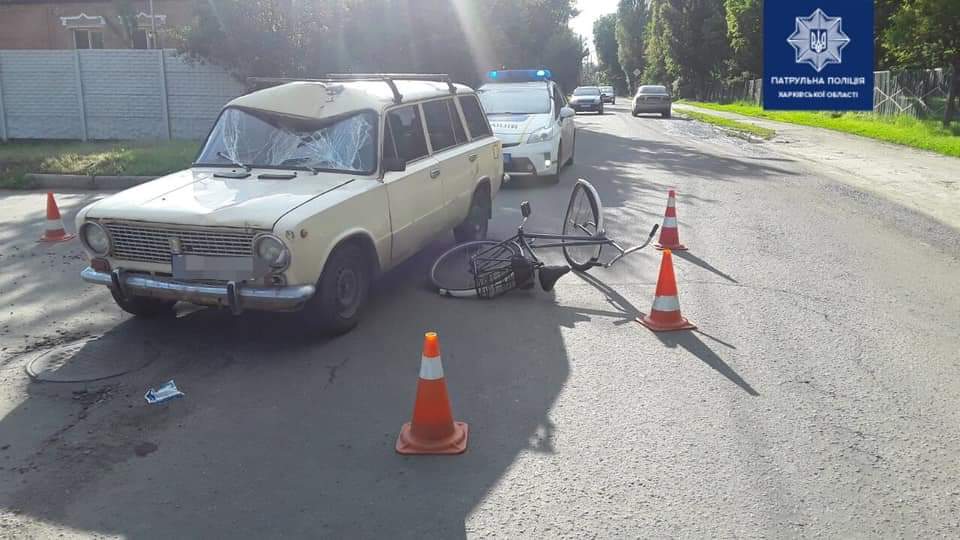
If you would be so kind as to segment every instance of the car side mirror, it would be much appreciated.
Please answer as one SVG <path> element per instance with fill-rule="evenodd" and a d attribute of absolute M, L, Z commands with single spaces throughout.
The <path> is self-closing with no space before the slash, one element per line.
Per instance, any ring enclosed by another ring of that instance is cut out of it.
<path fill-rule="evenodd" d="M 572 108 L 568 107 L 563 107 L 560 111 L 560 117 L 561 119 L 568 118 L 575 116 L 575 112 Z"/>
<path fill-rule="evenodd" d="M 530 203 L 528 201 L 524 201 L 520 204 L 521 208 L 522 215 L 525 219 L 531 215 L 532 211 Z"/>
<path fill-rule="evenodd" d="M 406 161 L 400 158 L 383 158 L 382 163 L 384 172 L 404 172 L 406 169 Z"/>

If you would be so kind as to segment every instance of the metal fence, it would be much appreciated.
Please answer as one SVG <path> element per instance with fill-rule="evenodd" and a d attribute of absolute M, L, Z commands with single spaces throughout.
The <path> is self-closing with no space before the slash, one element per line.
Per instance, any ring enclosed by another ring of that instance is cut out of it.
<path fill-rule="evenodd" d="M 0 139 L 137 139 L 202 138 L 207 132 L 224 104 L 245 91 L 244 85 L 217 66 L 186 61 L 172 50 L 0 50 Z"/>
<path fill-rule="evenodd" d="M 874 72 L 875 80 L 873 103 L 874 113 L 882 115 L 909 115 L 921 118 L 937 118 L 943 115 L 952 75 L 948 69 L 927 69 L 929 70 L 885 71 Z M 762 78 L 742 81 L 716 83 L 707 91 L 707 98 L 711 101 L 726 103 L 741 101 L 751 102 L 758 105 L 762 104 Z"/>

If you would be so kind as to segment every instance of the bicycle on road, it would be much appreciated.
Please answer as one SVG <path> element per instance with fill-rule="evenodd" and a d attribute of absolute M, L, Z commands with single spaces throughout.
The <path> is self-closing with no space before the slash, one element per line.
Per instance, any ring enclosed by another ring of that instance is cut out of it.
<path fill-rule="evenodd" d="M 562 234 L 529 232 L 523 228 L 532 212 L 529 201 L 522 202 L 520 207 L 523 218 L 516 235 L 503 241 L 483 240 L 469 242 L 455 246 L 441 255 L 431 269 L 430 278 L 441 294 L 448 296 L 493 298 L 516 288 L 532 288 L 536 277 L 545 291 L 550 291 L 558 279 L 573 269 L 584 272 L 594 267 L 608 268 L 624 257 L 646 247 L 657 232 L 659 225 L 654 225 L 645 243 L 626 249 L 607 236 L 604 228 L 602 204 L 594 186 L 585 180 L 579 179 L 573 188 L 565 216 Z M 561 248 L 569 266 L 548 266 L 537 257 L 536 249 Z M 607 263 L 600 262 L 601 250 L 608 245 L 619 252 Z"/>

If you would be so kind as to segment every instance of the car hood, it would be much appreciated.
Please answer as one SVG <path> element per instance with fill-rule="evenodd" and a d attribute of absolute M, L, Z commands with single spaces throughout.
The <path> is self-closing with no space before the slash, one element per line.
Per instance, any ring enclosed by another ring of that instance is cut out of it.
<path fill-rule="evenodd" d="M 249 177 L 240 179 L 214 177 L 215 170 L 203 169 L 191 169 L 169 175 L 121 192 L 93 204 L 86 212 L 86 218 L 118 219 L 201 226 L 222 226 L 269 229 L 285 214 L 300 205 L 352 181 L 354 177 L 348 174 L 312 173 L 298 171 L 297 177 L 289 180 L 257 179 L 260 173 L 287 173 L 283 171 L 254 169 Z"/>
<path fill-rule="evenodd" d="M 494 133 L 505 144 L 515 144 L 523 141 L 528 135 L 534 131 L 550 124 L 551 114 L 531 114 L 509 115 L 499 115 L 495 114 L 488 117 L 489 122 Z"/>

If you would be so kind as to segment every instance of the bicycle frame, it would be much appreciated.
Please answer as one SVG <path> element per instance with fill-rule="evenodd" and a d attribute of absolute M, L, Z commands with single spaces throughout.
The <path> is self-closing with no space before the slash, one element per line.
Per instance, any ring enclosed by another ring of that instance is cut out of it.
<path fill-rule="evenodd" d="M 500 244 L 513 243 L 518 247 L 522 255 L 530 256 L 535 265 L 543 265 L 534 250 L 544 248 L 556 248 L 581 246 L 608 245 L 616 249 L 619 253 L 607 263 L 594 262 L 592 266 L 609 268 L 625 256 L 640 250 L 648 245 L 658 230 L 659 225 L 654 225 L 646 241 L 639 245 L 629 248 L 624 248 L 616 242 L 606 236 L 605 231 L 601 232 L 599 236 L 588 238 L 578 236 L 548 233 L 526 232 L 524 226 L 528 218 L 524 217 L 516 235 L 501 242 Z M 483 251 L 474 258 L 489 262 L 509 262 L 505 259 L 482 257 Z M 536 244 L 532 242 L 539 239 L 559 241 L 545 244 Z M 589 234 L 589 230 L 584 227 L 579 227 Z"/>

